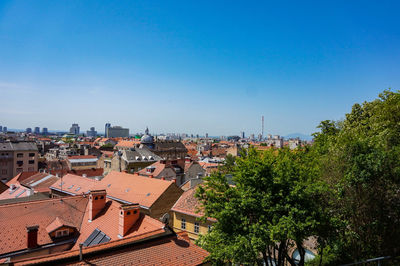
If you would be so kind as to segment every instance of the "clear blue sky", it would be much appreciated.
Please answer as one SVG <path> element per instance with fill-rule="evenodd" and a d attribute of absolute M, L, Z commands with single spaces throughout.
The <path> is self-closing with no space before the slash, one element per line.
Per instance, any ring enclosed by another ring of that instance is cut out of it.
<path fill-rule="evenodd" d="M 307 134 L 314 132 L 319 122 L 326 119 L 340 119 L 351 110 L 352 103 L 375 99 L 384 88 L 400 89 L 400 38 L 399 1 L 310 1 L 107 1 L 0 1 L 0 125 L 6 125 L 10 128 L 21 128 L 38 126 L 53 129 L 68 129 L 73 122 L 79 123 L 83 131 L 92 126 L 103 132 L 105 122 L 129 127 L 132 132 L 143 132 L 146 125 L 153 132 L 180 132 L 219 135 L 237 134 L 241 131 L 258 134 L 261 129 L 261 116 L 265 115 L 265 132 L 283 135 L 296 132 Z"/>

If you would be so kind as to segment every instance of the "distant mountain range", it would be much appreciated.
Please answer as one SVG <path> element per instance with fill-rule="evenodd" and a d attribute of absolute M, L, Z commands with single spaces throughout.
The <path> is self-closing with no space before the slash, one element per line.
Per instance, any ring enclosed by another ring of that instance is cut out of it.
<path fill-rule="evenodd" d="M 289 134 L 283 137 L 286 139 L 297 138 L 299 138 L 303 140 L 307 140 L 309 141 L 313 139 L 314 138 L 310 135 L 306 135 L 301 133 L 291 133 L 293 134 Z"/>

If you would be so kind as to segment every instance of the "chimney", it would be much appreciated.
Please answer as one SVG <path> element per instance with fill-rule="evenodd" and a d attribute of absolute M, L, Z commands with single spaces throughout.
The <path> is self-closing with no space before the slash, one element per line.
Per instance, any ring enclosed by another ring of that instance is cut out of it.
<path fill-rule="evenodd" d="M 175 183 L 177 183 L 177 179 L 175 178 L 174 178 L 171 180 Z"/>
<path fill-rule="evenodd" d="M 120 209 L 119 220 L 119 233 L 118 238 L 123 238 L 140 217 L 140 211 L 139 204 L 137 203 L 135 204 L 125 204 L 121 205 Z"/>
<path fill-rule="evenodd" d="M 37 225 L 33 226 L 28 226 L 26 227 L 27 231 L 27 248 L 29 249 L 36 248 L 38 245 L 38 240 L 37 242 L 38 236 L 38 230 L 39 226 Z"/>
<path fill-rule="evenodd" d="M 148 176 L 151 178 L 154 178 L 154 176 L 152 175 Z"/>
<path fill-rule="evenodd" d="M 93 221 L 94 219 L 98 214 L 104 207 L 106 202 L 106 190 L 94 190 L 90 192 L 89 201 L 89 222 Z"/>
<path fill-rule="evenodd" d="M 161 180 L 165 180 L 165 177 L 161 177 Z"/>

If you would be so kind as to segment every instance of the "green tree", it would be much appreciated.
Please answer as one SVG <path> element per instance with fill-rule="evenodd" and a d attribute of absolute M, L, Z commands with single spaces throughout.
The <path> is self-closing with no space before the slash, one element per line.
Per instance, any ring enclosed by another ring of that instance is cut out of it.
<path fill-rule="evenodd" d="M 400 229 L 400 100 L 400 93 L 388 90 L 380 94 L 378 99 L 353 106 L 351 113 L 347 114 L 345 120 L 340 122 L 324 121 L 320 124 L 321 132 L 315 135 L 315 144 L 313 148 L 320 159 L 323 178 L 335 192 L 329 200 L 332 215 L 341 220 L 342 226 L 338 232 L 338 237 L 330 241 L 330 245 L 338 247 L 337 252 L 337 263 L 355 261 L 380 256 L 389 255 L 394 256 L 399 255 Z"/>
<path fill-rule="evenodd" d="M 210 252 L 210 259 L 215 262 L 227 262 L 249 264 L 260 263 L 260 258 L 266 262 L 272 260 L 278 265 L 283 265 L 287 262 L 292 265 L 296 265 L 294 261 L 288 254 L 288 250 L 293 246 L 299 250 L 301 259 L 298 265 L 304 265 L 304 258 L 305 250 L 303 244 L 304 240 L 311 236 L 326 236 L 331 223 L 330 217 L 325 211 L 322 202 L 324 194 L 328 193 L 326 186 L 318 181 L 319 175 L 319 167 L 308 148 L 303 148 L 294 152 L 288 149 L 270 150 L 259 154 L 254 148 L 250 148 L 242 157 L 236 159 L 236 164 L 233 170 L 233 180 L 237 186 L 230 186 L 222 173 L 217 173 L 206 179 L 203 186 L 199 187 L 196 194 L 203 206 L 205 217 L 211 217 L 217 220 L 211 232 L 199 238 L 198 244 Z"/>

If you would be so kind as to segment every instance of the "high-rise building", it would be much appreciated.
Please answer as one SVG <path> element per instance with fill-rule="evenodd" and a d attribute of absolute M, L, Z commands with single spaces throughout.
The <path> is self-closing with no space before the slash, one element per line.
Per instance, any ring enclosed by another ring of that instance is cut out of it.
<path fill-rule="evenodd" d="M 2 132 L 3 128 L 4 127 L 0 126 L 0 132 Z"/>
<path fill-rule="evenodd" d="M 42 135 L 48 135 L 48 128 L 44 127 L 42 130 Z"/>
<path fill-rule="evenodd" d="M 241 132 L 241 138 L 244 139 L 245 137 L 245 132 L 243 132 L 245 131 Z"/>
<path fill-rule="evenodd" d="M 112 127 L 106 128 L 106 134 L 105 134 L 107 138 L 122 137 L 129 137 L 129 129 L 127 128 L 123 128 L 120 126 L 114 126 Z"/>
<path fill-rule="evenodd" d="M 35 127 L 34 130 L 34 134 L 40 134 L 40 127 Z"/>
<path fill-rule="evenodd" d="M 87 131 L 87 136 L 90 137 L 96 137 L 97 135 L 97 130 L 96 132 L 95 127 L 91 127 L 90 130 Z"/>
<path fill-rule="evenodd" d="M 72 124 L 71 128 L 70 129 L 70 133 L 75 135 L 79 135 L 80 129 L 80 128 L 78 124 Z"/>
<path fill-rule="evenodd" d="M 110 129 L 111 125 L 110 123 L 106 123 L 105 126 L 105 132 L 104 130 L 105 134 L 106 138 L 107 136 L 107 132 L 109 127 Z"/>
<path fill-rule="evenodd" d="M 206 132 L 205 137 L 208 138 L 208 133 L 207 134 Z"/>
<path fill-rule="evenodd" d="M 5 125 L 3 128 L 3 132 L 7 133 L 8 129 Z"/>
<path fill-rule="evenodd" d="M 32 128 L 26 128 L 26 133 L 30 134 L 31 132 L 32 134 Z"/>

